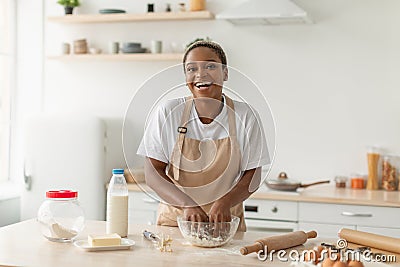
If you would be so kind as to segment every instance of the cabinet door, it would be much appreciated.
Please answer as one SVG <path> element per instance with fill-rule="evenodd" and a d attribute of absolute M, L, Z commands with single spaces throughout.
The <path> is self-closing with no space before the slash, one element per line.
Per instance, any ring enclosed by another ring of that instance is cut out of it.
<path fill-rule="evenodd" d="M 134 192 L 130 191 L 129 194 L 129 209 L 128 214 L 130 223 L 147 224 L 155 224 L 159 201 L 154 197 L 143 192 Z"/>
<path fill-rule="evenodd" d="M 272 220 L 268 220 L 250 219 L 246 218 L 245 220 L 247 228 L 247 231 L 251 231 L 272 232 L 292 232 L 296 230 L 297 230 L 297 223 L 293 222 L 276 221 Z"/>
<path fill-rule="evenodd" d="M 306 222 L 313 222 L 331 224 L 353 225 L 375 227 L 399 228 L 398 222 L 399 220 L 400 208 L 370 206 L 352 205 L 311 203 L 299 202 L 299 221 Z"/>
<path fill-rule="evenodd" d="M 1 213 L 0 220 L 0 227 L 19 222 L 20 220 L 20 213 L 19 215 L 20 207 L 20 198 L 18 197 L 13 197 L 15 198 L 4 199 L 0 199 L 0 215 Z"/>
<path fill-rule="evenodd" d="M 334 238 L 338 238 L 338 233 L 341 228 L 347 228 L 351 229 L 356 230 L 356 226 L 354 225 L 331 224 L 324 223 L 308 222 L 299 222 L 298 224 L 299 230 L 305 231 L 306 232 L 314 230 L 316 231 L 319 237 Z"/>
<path fill-rule="evenodd" d="M 376 227 L 358 226 L 357 225 L 357 230 L 371 233 L 388 236 L 391 237 L 400 238 L 400 228 L 392 228 Z"/>

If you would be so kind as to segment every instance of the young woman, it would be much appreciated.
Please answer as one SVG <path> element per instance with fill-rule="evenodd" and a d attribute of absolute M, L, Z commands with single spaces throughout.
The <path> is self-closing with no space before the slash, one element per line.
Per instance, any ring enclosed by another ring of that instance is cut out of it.
<path fill-rule="evenodd" d="M 162 104 L 146 128 L 142 142 L 138 150 L 138 154 L 145 156 L 145 172 L 146 182 L 162 199 L 158 213 L 157 224 L 175 226 L 177 216 L 183 216 L 185 220 L 218 222 L 231 220 L 231 214 L 242 218 L 238 230 L 245 231 L 242 202 L 250 196 L 260 185 L 261 177 L 261 166 L 271 164 L 262 126 L 258 116 L 248 104 L 232 100 L 223 93 L 223 84 L 228 78 L 228 72 L 226 55 L 219 44 L 208 41 L 198 41 L 188 47 L 184 55 L 183 62 L 186 84 L 191 92 L 191 96 L 170 100 Z"/>

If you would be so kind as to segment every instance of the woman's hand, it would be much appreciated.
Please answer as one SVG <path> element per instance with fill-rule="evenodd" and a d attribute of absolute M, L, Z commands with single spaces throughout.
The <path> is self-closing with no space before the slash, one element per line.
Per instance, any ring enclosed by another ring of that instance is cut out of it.
<path fill-rule="evenodd" d="M 221 222 L 230 222 L 231 220 L 231 216 L 230 207 L 231 207 L 226 201 L 218 200 L 213 203 L 213 204 L 209 212 L 209 221 L 214 223 Z"/>
<path fill-rule="evenodd" d="M 199 222 L 206 222 L 208 221 L 208 217 L 207 215 L 201 207 L 197 206 L 195 207 L 193 207 L 183 208 L 183 218 L 188 221 Z"/>
<path fill-rule="evenodd" d="M 223 199 L 218 199 L 220 200 L 215 201 L 210 210 L 209 215 L 209 220 L 211 224 L 213 227 L 213 237 L 217 237 L 220 236 L 220 233 L 225 233 L 230 230 L 229 229 L 229 224 L 218 224 L 213 225 L 213 224 L 214 223 L 225 222 L 229 222 L 231 221 L 231 217 L 230 206 L 227 202 L 222 200 Z"/>

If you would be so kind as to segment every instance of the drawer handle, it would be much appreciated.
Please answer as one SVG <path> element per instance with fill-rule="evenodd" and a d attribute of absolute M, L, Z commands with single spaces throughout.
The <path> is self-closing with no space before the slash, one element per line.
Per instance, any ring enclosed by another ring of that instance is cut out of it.
<path fill-rule="evenodd" d="M 250 212 L 258 212 L 258 206 L 253 206 L 245 205 L 245 211 Z"/>
<path fill-rule="evenodd" d="M 346 212 L 342 212 L 341 215 L 351 217 L 372 217 L 373 215 L 369 213 L 362 213 Z"/>
<path fill-rule="evenodd" d="M 278 212 L 278 208 L 275 206 L 270 210 L 274 213 Z"/>
<path fill-rule="evenodd" d="M 154 199 L 148 198 L 143 198 L 143 200 L 142 198 L 143 202 L 147 203 L 151 203 L 151 204 L 155 203 L 159 203 L 160 202 Z"/>

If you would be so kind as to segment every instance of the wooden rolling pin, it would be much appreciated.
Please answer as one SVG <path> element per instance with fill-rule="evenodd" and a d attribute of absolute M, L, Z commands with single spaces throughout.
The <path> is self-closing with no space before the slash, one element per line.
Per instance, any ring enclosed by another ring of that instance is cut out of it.
<path fill-rule="evenodd" d="M 247 246 L 241 248 L 240 251 L 242 255 L 246 255 L 253 252 L 257 252 L 264 249 L 266 245 L 269 251 L 273 250 L 277 250 L 284 249 L 300 245 L 305 243 L 308 238 L 313 238 L 317 237 L 317 231 L 311 231 L 306 233 L 303 231 L 296 231 L 291 233 L 280 235 L 265 238 L 261 239 L 255 241 L 255 244 Z"/>
<path fill-rule="evenodd" d="M 359 244 L 365 246 L 371 247 L 382 250 L 387 251 L 398 253 L 400 254 L 400 239 L 386 236 L 369 233 L 345 228 L 342 228 L 338 234 L 340 238 L 344 239 L 348 242 Z"/>

